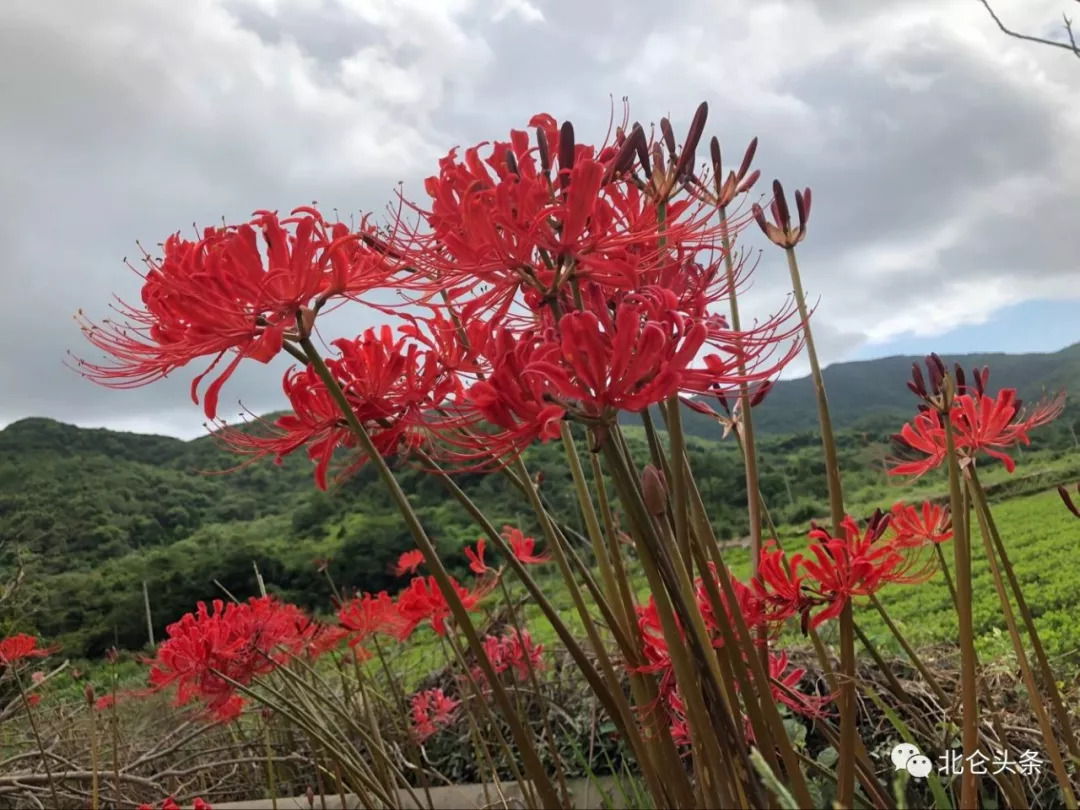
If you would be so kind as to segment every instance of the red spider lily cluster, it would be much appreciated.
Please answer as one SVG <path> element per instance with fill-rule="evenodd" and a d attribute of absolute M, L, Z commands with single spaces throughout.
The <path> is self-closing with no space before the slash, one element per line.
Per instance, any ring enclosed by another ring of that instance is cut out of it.
<path fill-rule="evenodd" d="M 845 519 L 840 538 L 815 525 L 808 534 L 810 544 L 804 552 L 788 555 L 771 539 L 761 550 L 757 576 L 748 585 L 732 577 L 731 583 L 735 599 L 734 607 L 749 628 L 757 628 L 757 643 L 763 647 L 776 638 L 786 621 L 797 617 L 804 632 L 838 616 L 851 599 L 875 594 L 887 584 L 912 584 L 927 580 L 936 570 L 925 550 L 952 537 L 948 508 L 926 502 L 918 507 L 897 503 L 889 515 L 878 511 L 862 527 L 850 515 Z M 637 669 L 658 675 L 660 687 L 659 705 L 665 710 L 675 742 L 689 743 L 685 710 L 676 683 L 668 646 L 653 598 L 636 608 L 645 664 Z M 832 695 L 808 694 L 798 688 L 806 670 L 790 669 L 786 652 L 771 650 L 767 652 L 774 699 L 806 717 L 819 715 L 832 700 Z M 725 644 L 721 624 L 734 628 L 734 610 L 721 585 L 714 566 L 709 567 L 714 589 L 701 577 L 695 581 L 696 602 L 715 648 Z M 718 594 L 726 615 L 718 618 L 710 592 Z"/>
<path fill-rule="evenodd" d="M 332 630 L 313 621 L 296 606 L 279 602 L 270 596 L 226 605 L 217 599 L 209 610 L 205 603 L 199 603 L 195 612 L 187 614 L 167 628 L 167 638 L 159 647 L 150 669 L 151 691 L 158 691 L 175 686 L 177 706 L 197 701 L 216 718 L 222 721 L 237 717 L 247 702 L 236 692 L 236 684 L 248 686 L 258 677 L 269 673 L 297 655 L 317 655 L 329 648 L 321 639 L 324 633 L 336 635 Z"/>
<path fill-rule="evenodd" d="M 643 652 L 646 663 L 637 670 L 655 674 L 658 678 L 660 692 L 656 707 L 664 711 L 676 744 L 688 745 L 690 740 L 685 708 L 676 681 L 668 643 L 661 629 L 661 623 L 654 599 L 650 597 L 647 603 L 636 607 Z M 727 615 L 717 617 L 704 578 L 695 580 L 696 601 L 709 633 L 713 646 L 720 647 L 725 644 L 721 624 L 734 628 L 733 610 L 741 613 L 749 626 L 767 629 L 766 636 L 775 635 L 786 617 L 782 613 L 770 611 L 768 602 L 752 588 L 733 578 L 731 582 L 735 598 L 734 608 L 726 597 L 715 568 L 710 566 L 710 577 Z M 776 683 L 773 688 L 773 698 L 792 707 L 795 711 L 808 716 L 817 716 L 831 700 L 831 696 L 820 696 L 801 693 L 796 687 L 806 671 L 800 670 L 787 671 L 788 659 L 785 653 L 769 653 L 770 676 Z"/>
<path fill-rule="evenodd" d="M 927 580 L 936 571 L 932 559 L 922 553 L 934 543 L 943 542 L 951 537 L 947 509 L 925 502 L 920 508 L 897 504 L 889 514 L 878 511 L 862 526 L 849 515 L 842 522 L 842 537 L 814 525 L 808 535 L 810 543 L 805 552 L 788 555 L 773 542 L 767 543 L 762 551 L 758 578 L 752 584 L 768 622 L 780 622 L 798 616 L 804 632 L 838 616 L 851 599 L 873 595 L 889 584 L 913 584 Z"/>
<path fill-rule="evenodd" d="M 0 668 L 14 667 L 18 663 L 34 658 L 43 658 L 53 653 L 56 648 L 45 648 L 39 647 L 39 639 L 24 632 L 0 639 Z"/>
<path fill-rule="evenodd" d="M 890 475 L 919 477 L 940 466 L 946 457 L 946 419 L 953 432 L 956 450 L 963 465 L 973 464 L 981 453 L 1001 461 L 1010 474 L 1015 468 L 1015 462 L 1007 452 L 1011 447 L 1030 444 L 1029 432 L 1054 420 L 1064 410 L 1065 398 L 1063 393 L 1025 410 L 1014 388 L 1002 388 L 993 397 L 987 393 L 989 368 L 974 371 L 970 385 L 961 367 L 955 368 L 955 396 L 942 389 L 945 365 L 935 354 L 926 358 L 929 383 L 917 364 L 913 366 L 913 378 L 907 385 L 924 403 L 913 421 L 907 424 L 892 438 L 905 458 L 894 461 Z"/>
<path fill-rule="evenodd" d="M 197 702 L 216 719 L 223 722 L 235 718 L 247 704 L 236 686 L 248 687 L 258 678 L 269 674 L 298 655 L 312 661 L 346 643 L 361 661 L 371 657 L 366 645 L 378 635 L 405 642 L 419 626 L 428 623 L 437 636 L 446 635 L 451 614 L 449 603 L 433 577 L 416 576 L 393 598 L 386 592 L 360 594 L 337 606 L 337 624 L 325 624 L 314 621 L 295 606 L 266 596 L 228 605 L 216 600 L 210 609 L 203 603 L 167 628 L 167 637 L 150 663 L 150 691 L 157 692 L 175 686 L 177 706 Z M 538 667 L 543 645 L 534 645 L 526 630 L 519 636 L 487 640 L 497 673 L 512 668 L 520 672 L 528 660 Z M 485 567 L 480 573 L 492 573 L 469 588 L 450 580 L 466 610 L 475 611 L 498 582 L 501 573 Z M 503 533 L 519 558 L 526 563 L 544 563 L 549 557 L 536 553 L 534 539 L 507 525 Z M 13 661 L 49 653 L 37 648 L 34 637 L 16 636 L 3 641 L 0 653 Z M 415 571 L 424 561 L 421 553 L 413 550 L 402 553 L 396 571 Z M 482 561 L 483 541 L 477 543 Z"/>
<path fill-rule="evenodd" d="M 638 411 L 674 397 L 733 392 L 743 383 L 765 383 L 779 373 L 799 349 L 800 324 L 791 305 L 750 329 L 734 332 L 716 309 L 748 275 L 730 242 L 751 219 L 734 211 L 720 219 L 716 214 L 753 186 L 759 173 L 749 171 L 756 141 L 737 172 L 723 173 L 716 139 L 712 139 L 712 172 L 695 164 L 708 109 L 701 104 L 681 147 L 665 119 L 657 141 L 626 119 L 600 146 L 579 142 L 572 125 L 540 113 L 506 139 L 449 152 L 425 183 L 426 202 L 402 200 L 390 227 L 331 225 L 314 207 L 299 208 L 286 218 L 260 210 L 249 223 L 207 229 L 200 240 L 169 237 L 161 260 L 146 256 L 141 305 L 120 304 L 120 318 L 97 324 L 82 320 L 89 341 L 108 356 L 102 362 L 79 361 L 78 368 L 91 379 L 114 388 L 144 385 L 203 357 L 210 363 L 191 384 L 196 401 L 203 378 L 217 374 L 201 396 L 207 416 L 214 420 L 223 386 L 246 357 L 263 363 L 285 350 L 302 361 L 282 382 L 293 413 L 245 432 L 222 427 L 220 439 L 246 456 L 281 458 L 304 447 L 322 488 L 339 449 L 349 457 L 343 475 L 365 460 L 340 406 L 341 395 L 381 456 L 398 457 L 419 449 L 456 469 L 502 466 L 531 443 L 557 437 L 564 419 L 584 423 L 601 442 L 620 411 Z M 324 367 L 308 352 L 319 315 L 330 307 L 382 291 L 403 294 L 407 303 L 375 307 L 395 324 L 334 342 Z M 725 259 L 735 260 L 734 279 L 726 272 Z"/>
<path fill-rule="evenodd" d="M 544 645 L 534 643 L 528 630 L 512 628 L 500 637 L 489 635 L 483 639 L 484 650 L 495 672 L 500 674 L 510 670 L 519 681 L 528 681 L 530 669 L 535 672 L 543 668 L 543 655 Z M 473 676 L 479 681 L 482 677 L 482 672 L 477 669 Z"/>
<path fill-rule="evenodd" d="M 434 688 L 417 693 L 411 698 L 410 705 L 413 723 L 413 732 L 418 742 L 423 742 L 443 728 L 451 724 L 457 709 L 460 705 L 460 701 L 446 696 L 441 688 Z"/>

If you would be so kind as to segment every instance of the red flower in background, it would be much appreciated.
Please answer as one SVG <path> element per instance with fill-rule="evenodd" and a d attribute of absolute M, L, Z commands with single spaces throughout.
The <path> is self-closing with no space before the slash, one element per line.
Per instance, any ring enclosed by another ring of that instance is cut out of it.
<path fill-rule="evenodd" d="M 342 389 L 356 418 L 365 427 L 381 456 L 392 456 L 426 443 L 430 428 L 431 413 L 459 391 L 460 380 L 443 365 L 437 353 L 405 337 L 396 337 L 388 325 L 378 330 L 370 329 L 357 339 L 332 341 L 339 355 L 325 361 L 338 386 Z M 269 425 L 260 420 L 263 431 L 255 433 L 225 428 L 219 435 L 223 442 L 238 452 L 257 458 L 272 454 L 278 463 L 287 455 L 306 445 L 308 456 L 316 462 L 315 477 L 319 489 L 326 489 L 328 468 L 338 448 L 355 449 L 359 441 L 346 422 L 338 404 L 312 365 L 303 369 L 291 369 L 285 376 L 283 386 L 294 411 Z M 346 472 L 356 469 L 366 459 L 362 456 L 351 463 Z"/>
<path fill-rule="evenodd" d="M 24 632 L 0 639 L 0 666 L 11 667 L 22 661 L 34 658 L 44 658 L 56 651 L 56 648 L 44 648 L 38 647 L 39 639 Z"/>
<path fill-rule="evenodd" d="M 376 634 L 381 633 L 398 637 L 405 624 L 400 615 L 397 606 L 387 592 L 383 591 L 375 595 L 366 592 L 339 607 L 337 615 L 340 626 L 350 634 L 349 645 L 356 649 L 362 659 L 370 654 L 361 646 Z"/>
<path fill-rule="evenodd" d="M 461 702 L 445 695 L 442 689 L 435 688 L 420 692 L 414 695 L 411 700 L 411 706 L 414 732 L 418 742 L 423 742 L 438 731 L 452 722 L 454 714 Z"/>
<path fill-rule="evenodd" d="M 518 629 L 512 628 L 501 637 L 487 635 L 483 640 L 483 646 L 495 672 L 500 674 L 513 669 L 518 680 L 524 681 L 528 679 L 530 666 L 534 672 L 543 668 L 542 652 L 544 648 L 542 644 L 534 644 L 528 630 L 522 629 L 519 634 Z M 481 675 L 479 669 L 476 674 Z"/>
<path fill-rule="evenodd" d="M 798 562 L 815 601 L 825 607 L 810 620 L 810 627 L 815 628 L 828 619 L 837 617 L 852 597 L 872 595 L 887 583 L 912 583 L 927 579 L 933 570 L 925 568 L 913 573 L 914 558 L 904 554 L 897 546 L 882 539 L 889 522 L 889 517 L 878 512 L 862 530 L 852 517 L 847 516 L 842 525 L 844 537 L 834 537 L 825 529 L 815 528 L 807 535 L 813 542 L 806 557 Z"/>
<path fill-rule="evenodd" d="M 209 367 L 195 378 L 191 386 L 192 400 L 198 402 L 199 383 L 231 352 L 233 357 L 204 393 L 204 407 L 208 418 L 215 418 L 221 388 L 244 357 L 266 363 L 281 351 L 287 331 L 295 330 L 301 307 L 317 306 L 333 295 L 357 294 L 385 283 L 390 274 L 383 256 L 364 247 L 343 223 L 328 224 L 314 208 L 299 208 L 288 218 L 280 221 L 276 213 L 260 210 L 249 224 L 205 229 L 202 238 L 194 242 L 173 234 L 164 243 L 164 257 L 158 261 L 145 254 L 141 307 L 120 302 L 118 312 L 123 322 L 105 321 L 100 326 L 80 317 L 86 338 L 112 360 L 101 365 L 79 360 L 79 371 L 92 380 L 110 387 L 133 388 L 154 381 L 200 357 L 213 357 Z M 259 236 L 266 244 L 260 251 Z"/>
<path fill-rule="evenodd" d="M 418 549 L 414 549 L 402 553 L 394 570 L 395 576 L 403 576 L 407 574 L 414 574 L 424 562 L 424 557 L 423 552 Z"/>
<path fill-rule="evenodd" d="M 509 545 L 515 557 L 523 564 L 542 564 L 550 561 L 551 557 L 550 553 L 535 554 L 535 539 L 524 535 L 522 531 L 506 524 L 501 534 Z"/>
<path fill-rule="evenodd" d="M 197 699 L 218 719 L 223 721 L 235 717 L 243 707 L 245 701 L 236 694 L 232 681 L 246 685 L 307 650 L 320 627 L 293 605 L 280 603 L 269 596 L 226 605 L 220 600 L 214 600 L 212 612 L 203 602 L 198 603 L 196 612 L 187 614 L 166 628 L 167 638 L 151 662 L 150 678 L 151 690 L 155 692 L 176 685 L 176 705 L 183 706 Z"/>
<path fill-rule="evenodd" d="M 774 699 L 785 705 L 798 714 L 809 717 L 820 717 L 826 705 L 833 701 L 833 695 L 818 696 L 807 694 L 798 690 L 799 683 L 806 674 L 805 668 L 798 668 L 788 671 L 789 662 L 787 652 L 769 654 L 769 677 L 780 685 L 773 684 L 772 690 Z"/>
<path fill-rule="evenodd" d="M 472 572 L 478 575 L 482 575 L 491 569 L 487 565 L 484 559 L 486 540 L 481 536 L 477 541 L 475 545 L 475 550 L 471 547 L 465 547 L 464 553 L 469 562 L 469 567 Z"/>
<path fill-rule="evenodd" d="M 951 518 L 948 507 L 925 501 L 918 507 L 898 503 L 893 506 L 890 517 L 890 526 L 894 535 L 892 542 L 899 548 L 920 547 L 928 543 L 942 543 L 952 538 Z"/>
<path fill-rule="evenodd" d="M 446 634 L 446 621 L 452 616 L 450 607 L 444 595 L 438 586 L 434 577 L 417 577 L 398 595 L 396 604 L 401 623 L 395 630 L 394 634 L 401 640 L 408 638 L 416 628 L 425 621 L 429 621 L 436 634 L 442 636 Z M 469 611 L 476 610 L 482 600 L 490 590 L 491 585 L 470 590 L 461 585 L 451 578 L 451 583 L 465 608 Z"/>
<path fill-rule="evenodd" d="M 956 449 L 964 464 L 973 463 L 981 452 L 1001 461 L 1010 473 L 1015 470 L 1015 462 L 1006 451 L 1013 446 L 1030 444 L 1029 431 L 1049 423 L 1059 416 L 1064 408 L 1064 394 L 1039 402 L 1030 412 L 1023 409 L 1014 389 L 1002 389 L 993 397 L 969 387 L 965 387 L 966 393 L 954 397 L 948 416 L 953 429 Z M 913 460 L 896 460 L 889 471 L 891 475 L 911 475 L 917 477 L 939 466 L 945 458 L 946 440 L 942 413 L 933 408 L 928 408 L 919 413 L 911 423 L 905 425 L 894 439 L 906 454 L 920 456 Z"/>

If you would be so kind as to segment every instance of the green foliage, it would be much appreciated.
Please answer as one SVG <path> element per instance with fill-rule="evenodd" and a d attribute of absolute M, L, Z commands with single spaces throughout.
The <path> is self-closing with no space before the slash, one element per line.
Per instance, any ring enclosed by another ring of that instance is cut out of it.
<path fill-rule="evenodd" d="M 368 466 L 327 494 L 314 489 L 311 463 L 300 453 L 277 465 L 267 461 L 243 466 L 210 437 L 187 442 L 171 438 L 82 429 L 44 419 L 26 419 L 0 430 L 0 559 L 0 582 L 21 562 L 26 567 L 27 628 L 61 644 L 71 656 L 97 656 L 113 645 L 139 650 L 148 640 L 142 583 L 149 591 L 155 636 L 200 600 L 255 594 L 254 563 L 272 591 L 312 610 L 325 611 L 330 606 L 327 574 L 342 587 L 394 591 L 401 582 L 391 571 L 398 555 L 413 544 L 386 492 Z M 812 433 L 766 434 L 759 440 L 761 487 L 773 521 L 794 535 L 827 513 L 825 480 L 818 438 Z M 905 497 L 940 497 L 943 480 L 932 476 L 905 490 L 887 477 L 882 462 L 890 452 L 886 440 L 902 420 L 872 415 L 873 400 L 866 403 L 862 428 L 841 431 L 837 438 L 849 510 L 860 516 Z M 747 534 L 745 479 L 738 447 L 732 438 L 717 442 L 718 424 L 687 410 L 691 462 L 719 538 L 735 540 Z M 995 499 L 1020 496 L 1080 477 L 1080 457 L 1074 452 L 1069 415 L 1037 433 L 1017 475 L 1007 476 L 997 466 L 981 476 Z M 462 547 L 475 541 L 479 531 L 435 476 L 401 465 L 400 482 L 452 570 L 468 576 Z M 533 446 L 525 458 L 531 472 L 543 474 L 542 495 L 569 528 L 584 533 L 561 443 Z M 858 402 L 859 385 L 896 392 L 896 405 L 911 410 L 911 397 L 896 383 L 909 360 L 892 359 L 831 367 L 831 402 Z M 457 476 L 458 483 L 497 526 L 510 522 L 532 532 L 531 511 L 504 475 L 471 473 Z M 1072 637 L 1068 620 L 1069 566 L 1052 567 L 1039 589 L 1048 634 L 1064 643 Z M 1030 524 L 1003 524 L 1006 540 L 1061 553 L 1062 536 L 1045 532 L 1033 514 Z M 930 585 L 899 597 L 901 616 L 942 609 L 940 590 Z M 995 356 L 994 381 L 1022 385 L 1050 379 L 1035 359 L 1023 375 Z M 627 435 L 640 464 L 649 458 L 642 430 L 629 426 Z M 802 382 L 780 383 L 767 401 L 787 402 Z M 1078 353 L 1075 347 L 1050 357 L 1060 363 Z M 988 606 L 975 617 L 985 625 L 995 619 Z M 992 595 L 990 582 L 976 584 Z M 1027 560 L 1027 545 L 1016 559 Z"/>

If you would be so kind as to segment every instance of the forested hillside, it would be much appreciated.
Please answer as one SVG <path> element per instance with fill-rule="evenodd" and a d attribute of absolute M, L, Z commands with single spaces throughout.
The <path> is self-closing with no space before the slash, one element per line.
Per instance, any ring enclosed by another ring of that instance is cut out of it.
<path fill-rule="evenodd" d="M 70 654 L 98 655 L 113 644 L 136 649 L 147 641 L 142 584 L 147 583 L 157 633 L 199 599 L 250 594 L 254 589 L 253 561 L 271 588 L 303 605 L 321 609 L 327 605 L 327 573 L 342 586 L 376 589 L 393 586 L 392 563 L 412 542 L 370 468 L 324 494 L 313 487 L 311 463 L 300 453 L 278 467 L 268 461 L 228 471 L 239 462 L 209 436 L 189 442 L 165 437 L 82 429 L 44 419 L 25 419 L 0 430 L 0 582 L 22 565 L 26 578 L 20 618 L 44 636 L 59 641 Z M 843 364 L 829 369 L 831 404 L 847 427 L 839 437 L 849 503 L 890 505 L 894 496 L 882 464 L 890 451 L 887 440 L 914 406 L 903 384 L 909 360 L 890 358 L 866 363 Z M 760 410 L 768 434 L 761 436 L 762 488 L 776 524 L 801 523 L 823 514 L 826 491 L 818 441 L 813 432 L 778 433 L 781 417 L 804 426 L 804 381 L 780 383 Z M 745 534 L 745 486 L 734 440 L 694 439 L 692 461 L 720 537 L 737 538 Z M 461 547 L 478 536 L 462 508 L 448 499 L 438 479 L 404 465 L 400 480 L 450 563 L 464 568 Z M 571 527 L 580 527 L 561 445 L 533 447 L 526 458 L 531 471 L 544 473 L 543 494 Z M 1016 384 L 1029 395 L 1066 379 L 1045 369 L 1072 368 L 1059 356 L 1044 369 L 1038 356 L 963 358 L 965 366 L 993 359 L 993 383 Z M 457 480 L 495 522 L 519 522 L 529 511 L 502 475 L 467 474 Z M 1060 454 L 1073 451 L 1079 411 L 1072 405 L 1061 420 L 1035 435 L 1032 450 Z M 719 436 L 719 425 L 687 410 L 688 431 L 699 436 Z M 643 461 L 647 453 L 638 429 L 630 431 Z"/>

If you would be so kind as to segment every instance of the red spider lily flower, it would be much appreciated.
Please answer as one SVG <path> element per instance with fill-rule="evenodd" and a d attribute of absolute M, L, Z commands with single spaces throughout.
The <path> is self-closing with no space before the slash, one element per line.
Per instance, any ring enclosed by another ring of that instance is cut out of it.
<path fill-rule="evenodd" d="M 1002 389 L 993 397 L 966 386 L 967 393 L 955 397 L 947 415 L 953 428 L 956 449 L 963 465 L 974 463 L 979 453 L 983 453 L 1002 462 L 1010 474 L 1015 470 L 1015 461 L 1005 452 L 1012 446 L 1030 443 L 1028 431 L 1052 422 L 1064 409 L 1064 394 L 1042 401 L 1029 411 L 1023 409 L 1014 389 Z M 903 450 L 922 456 L 913 460 L 895 461 L 889 471 L 891 475 L 909 475 L 918 477 L 941 464 L 945 456 L 946 441 L 942 414 L 934 408 L 928 408 L 920 413 L 912 423 L 906 424 L 894 439 Z"/>
<path fill-rule="evenodd" d="M 37 694 L 32 694 L 27 696 L 26 700 L 30 707 L 36 707 L 40 703 L 41 699 L 41 695 Z"/>
<path fill-rule="evenodd" d="M 213 810 L 212 806 L 207 802 L 201 798 L 194 798 L 193 806 L 193 810 Z"/>
<path fill-rule="evenodd" d="M 414 694 L 410 702 L 412 714 L 414 733 L 418 742 L 424 741 L 453 721 L 453 716 L 461 701 L 446 696 L 442 689 L 436 688 Z"/>
<path fill-rule="evenodd" d="M 536 132 L 535 148 L 525 131 L 511 131 L 509 142 L 495 142 L 482 158 L 483 143 L 465 150 L 460 160 L 455 148 L 440 163 L 439 175 L 427 179 L 424 187 L 431 201 L 428 208 L 410 202 L 406 206 L 418 212 L 428 232 L 395 229 L 408 234 L 386 246 L 417 270 L 405 283 L 431 294 L 444 293 L 453 301 L 472 295 L 460 314 L 466 323 L 477 313 L 501 309 L 521 291 L 529 306 L 544 305 L 567 294 L 572 283 L 595 283 L 626 291 L 651 282 L 651 268 L 722 244 L 715 208 L 700 195 L 673 193 L 677 185 L 692 179 L 694 151 L 703 131 L 707 107 L 700 106 L 681 154 L 672 139 L 670 167 L 650 159 L 650 145 L 640 125 L 621 129 L 615 144 L 596 147 L 579 143 L 569 122 L 560 125 L 549 115 L 539 114 L 529 122 Z M 727 227 L 730 236 L 750 221 L 729 216 Z"/>
<path fill-rule="evenodd" d="M 775 540 L 771 539 L 763 543 L 758 566 L 758 577 L 752 581 L 751 586 L 759 600 L 764 615 L 772 622 L 781 623 L 792 616 L 801 615 L 812 606 L 804 592 L 802 577 L 799 572 L 803 559 L 800 553 L 787 558 L 784 551 L 779 548 Z"/>
<path fill-rule="evenodd" d="M 401 625 L 394 629 L 393 634 L 400 640 L 407 639 L 421 623 L 428 620 L 437 635 L 444 636 L 447 631 L 446 621 L 451 617 L 451 610 L 445 596 L 440 589 L 434 577 L 416 577 L 410 583 L 397 597 L 397 612 L 401 620 Z M 482 586 L 470 591 L 451 578 L 451 585 L 467 611 L 476 610 L 493 585 Z"/>
<path fill-rule="evenodd" d="M 111 694 L 107 694 L 96 700 L 94 706 L 95 711 L 105 711 L 113 708 L 116 704 L 115 696 Z"/>
<path fill-rule="evenodd" d="M 343 223 L 328 224 L 314 208 L 300 208 L 283 221 L 273 212 L 259 210 L 249 224 L 205 229 L 202 239 L 193 242 L 174 234 L 166 240 L 161 261 L 144 255 L 147 271 L 143 278 L 142 307 L 120 302 L 118 309 L 122 322 L 105 321 L 101 326 L 81 318 L 83 330 L 90 342 L 111 358 L 111 363 L 95 364 L 79 360 L 79 370 L 92 381 L 114 388 L 135 388 L 162 377 L 200 357 L 213 357 L 209 367 L 195 378 L 190 389 L 197 404 L 199 384 L 230 352 L 234 357 L 205 391 L 204 408 L 208 418 L 215 418 L 220 389 L 245 357 L 266 363 L 281 351 L 287 333 L 295 333 L 301 309 L 317 310 L 330 296 L 360 293 L 385 282 L 389 273 L 383 256 L 360 245 L 357 237 Z M 259 236 L 265 241 L 265 251 L 260 251 Z"/>
<path fill-rule="evenodd" d="M 475 550 L 471 547 L 465 547 L 464 553 L 469 562 L 469 567 L 472 572 L 478 575 L 482 575 L 491 569 L 487 565 L 484 559 L 486 540 L 481 536 L 477 541 L 475 545 Z"/>
<path fill-rule="evenodd" d="M 424 562 L 425 559 L 422 551 L 415 549 L 401 553 L 394 571 L 396 576 L 403 576 L 407 574 L 414 574 Z"/>
<path fill-rule="evenodd" d="M 816 718 L 821 716 L 825 707 L 834 700 L 833 695 L 820 696 L 807 694 L 798 690 L 798 685 L 807 672 L 804 668 L 796 668 L 788 672 L 788 656 L 786 652 L 769 654 L 769 678 L 775 682 L 772 688 L 773 699 L 787 706 L 796 713 L 807 717 Z"/>
<path fill-rule="evenodd" d="M 906 451 L 921 454 L 921 458 L 905 461 L 895 460 L 888 471 L 892 476 L 912 476 L 917 478 L 936 468 L 943 462 L 946 452 L 946 441 L 940 414 L 936 410 L 928 409 L 920 412 L 913 421 L 904 425 L 899 433 L 893 436 L 894 442 Z"/>
<path fill-rule="evenodd" d="M 894 505 L 891 510 L 890 525 L 894 535 L 892 542 L 897 548 L 920 547 L 928 543 L 941 543 L 951 539 L 953 535 L 948 507 L 924 501 L 920 507 L 908 506 L 901 502 Z"/>
<path fill-rule="evenodd" d="M 378 330 L 370 329 L 357 339 L 332 341 L 339 356 L 325 359 L 327 367 L 346 396 L 356 418 L 364 426 L 381 456 L 393 456 L 426 443 L 431 412 L 460 390 L 460 380 L 442 362 L 438 354 L 404 337 L 395 337 L 389 325 Z M 271 454 L 277 463 L 296 450 L 306 445 L 309 458 L 316 462 L 315 477 L 319 489 L 326 489 L 328 466 L 339 448 L 355 449 L 359 440 L 348 426 L 337 402 L 312 366 L 302 369 L 292 369 L 284 376 L 283 387 L 294 412 L 279 418 L 272 426 L 260 420 L 262 431 L 255 433 L 224 429 L 217 435 L 230 449 L 257 458 Z M 366 460 L 362 455 L 351 463 L 344 474 L 355 470 Z"/>
<path fill-rule="evenodd" d="M 842 525 L 844 537 L 835 539 L 825 529 L 815 528 L 808 535 L 812 542 L 807 557 L 799 562 L 801 569 L 813 584 L 808 588 L 818 603 L 826 606 L 811 618 L 809 626 L 814 629 L 827 619 L 837 617 L 852 597 L 872 595 L 887 583 L 911 583 L 925 581 L 933 571 L 927 566 L 913 573 L 915 558 L 904 555 L 894 544 L 882 540 L 890 518 L 879 513 L 867 523 L 865 530 L 861 530 L 853 517 L 847 516 Z"/>
<path fill-rule="evenodd" d="M 57 648 L 44 648 L 38 647 L 39 639 L 28 634 L 21 633 L 0 639 L 0 666 L 13 667 L 21 661 L 33 658 L 43 658 L 55 652 Z"/>
<path fill-rule="evenodd" d="M 351 632 L 345 628 L 333 625 L 317 624 L 309 640 L 303 649 L 305 656 L 310 660 L 316 659 L 325 654 L 338 648 L 342 642 L 351 637 Z"/>
<path fill-rule="evenodd" d="M 550 553 L 536 554 L 535 549 L 536 542 L 534 538 L 524 536 L 522 531 L 506 524 L 501 534 L 509 545 L 515 557 L 523 564 L 542 564 L 550 561 L 551 557 Z"/>
<path fill-rule="evenodd" d="M 1057 418 L 1064 409 L 1065 398 L 1063 393 L 1052 399 L 1040 402 L 1029 412 L 1024 411 L 1014 389 L 1001 389 L 995 399 L 985 395 L 977 396 L 968 395 L 957 397 L 950 416 L 958 434 L 958 443 L 972 460 L 978 452 L 984 452 L 988 455 L 1001 461 L 1010 473 L 1015 469 L 1015 462 L 1004 451 L 1010 447 L 1019 444 L 1030 444 L 1028 431 L 1047 424 Z"/>
<path fill-rule="evenodd" d="M 469 387 L 458 410 L 466 422 L 484 421 L 497 429 L 496 435 L 478 434 L 472 448 L 477 456 L 513 457 L 534 440 L 547 441 L 560 435 L 562 419 L 572 419 L 597 428 L 600 437 L 621 411 L 638 412 L 682 392 L 697 393 L 736 388 L 743 382 L 760 382 L 781 369 L 798 350 L 798 344 L 774 362 L 771 351 L 779 339 L 775 324 L 756 333 L 734 333 L 721 328 L 717 319 L 692 316 L 678 310 L 675 293 L 655 286 L 610 300 L 598 285 L 582 285 L 580 292 L 584 309 L 572 309 L 544 326 L 522 329 L 505 323 L 486 336 L 478 328 L 468 333 L 484 367 L 483 376 Z M 705 351 L 702 366 L 695 361 Z"/>
<path fill-rule="evenodd" d="M 46 674 L 42 670 L 38 670 L 33 672 L 31 676 L 31 680 L 34 685 L 39 685 L 44 682 L 46 678 Z"/>
<path fill-rule="evenodd" d="M 230 680 L 245 685 L 270 672 L 307 648 L 319 627 L 293 605 L 280 603 L 271 597 L 260 597 L 244 603 L 224 605 L 221 600 L 214 600 L 212 612 L 200 601 L 195 613 L 189 613 L 167 627 L 167 638 L 151 662 L 150 681 L 152 693 L 176 685 L 176 704 L 181 707 L 197 699 L 219 720 L 235 717 L 244 705 Z"/>
<path fill-rule="evenodd" d="M 713 647 L 721 647 L 724 643 L 723 635 L 720 627 L 720 621 L 734 628 L 734 614 L 718 574 L 715 563 L 710 561 L 708 568 L 726 615 L 721 620 L 716 616 L 704 577 L 697 578 L 694 583 L 696 600 L 700 611 L 712 638 Z M 749 627 L 767 624 L 779 626 L 782 621 L 767 613 L 766 607 L 756 590 L 731 576 L 730 581 L 735 597 L 735 608 L 743 617 Z"/>
<path fill-rule="evenodd" d="M 503 637 L 487 636 L 483 639 L 483 646 L 495 672 L 500 674 L 509 670 L 513 670 L 517 679 L 523 681 L 528 680 L 530 667 L 534 672 L 543 668 L 542 652 L 545 647 L 541 644 L 534 644 L 527 629 L 522 629 L 519 634 L 518 629 L 510 629 Z"/>
<path fill-rule="evenodd" d="M 376 595 L 365 593 L 354 598 L 340 607 L 337 613 L 340 626 L 349 633 L 349 645 L 355 649 L 362 659 L 371 654 L 361 646 L 376 634 L 384 634 L 396 636 L 401 632 L 405 624 L 400 615 L 397 606 L 387 592 L 383 591 Z"/>

